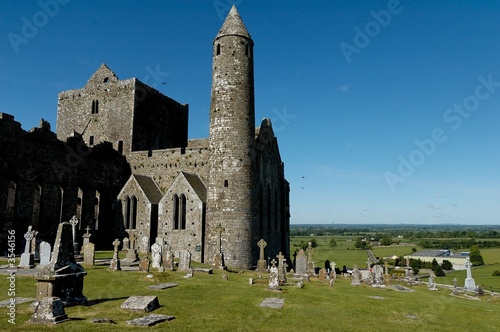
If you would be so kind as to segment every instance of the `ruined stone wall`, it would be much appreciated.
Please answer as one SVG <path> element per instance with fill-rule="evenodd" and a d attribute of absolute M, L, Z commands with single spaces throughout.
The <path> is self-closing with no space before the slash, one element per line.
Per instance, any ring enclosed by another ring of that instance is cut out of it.
<path fill-rule="evenodd" d="M 59 93 L 58 100 L 57 137 L 61 140 L 65 140 L 76 132 L 83 135 L 83 138 L 87 145 L 95 145 L 104 141 L 111 142 L 117 151 L 121 140 L 123 145 L 122 149 L 124 153 L 131 151 L 132 139 L 132 127 L 136 79 L 129 79 L 121 81 L 96 84 L 88 84 L 82 89 L 66 91 Z"/>
<path fill-rule="evenodd" d="M 207 181 L 209 169 L 209 163 L 208 140 L 197 140 L 195 141 L 190 141 L 187 148 L 177 148 L 148 151 L 136 151 L 129 154 L 127 158 L 131 166 L 132 172 L 136 174 L 151 176 L 157 184 L 161 192 L 165 193 L 172 183 L 180 171 L 197 174 L 205 181 Z"/>
<path fill-rule="evenodd" d="M 277 140 L 273 132 L 270 120 L 264 119 L 260 128 L 256 144 L 258 172 L 258 178 L 256 187 L 258 200 L 257 206 L 258 216 L 258 227 L 256 226 L 253 233 L 253 242 L 257 243 L 262 237 L 268 244 L 265 250 L 266 256 L 273 258 L 280 252 L 289 260 L 289 188 L 284 176 L 284 166 L 281 160 L 278 147 Z M 253 250 L 259 250 L 256 246 Z"/>
<path fill-rule="evenodd" d="M 57 139 L 55 134 L 45 125 L 27 132 L 23 130 L 13 117 L 1 116 L 0 124 L 0 251 L 5 250 L 5 242 L 6 232 L 11 229 L 16 230 L 17 250 L 22 250 L 23 235 L 26 231 L 28 226 L 33 224 L 33 229 L 40 232 L 39 238 L 52 242 L 60 221 L 67 221 L 75 214 L 79 203 L 82 211 L 82 220 L 78 228 L 78 238 L 81 243 L 81 236 L 86 225 L 94 227 L 95 220 L 100 221 L 100 228 L 91 238 L 96 242 L 100 239 L 99 233 L 112 232 L 113 226 L 112 205 L 117 194 L 130 173 L 130 169 L 125 159 L 106 145 L 100 145 L 90 150 L 78 139 L 70 139 L 66 143 Z M 15 183 L 15 203 L 13 209 L 8 210 L 9 185 Z M 97 219 L 95 217 L 96 191 L 101 192 Z M 82 189 L 83 195 L 81 202 L 78 201 L 78 188 Z"/>

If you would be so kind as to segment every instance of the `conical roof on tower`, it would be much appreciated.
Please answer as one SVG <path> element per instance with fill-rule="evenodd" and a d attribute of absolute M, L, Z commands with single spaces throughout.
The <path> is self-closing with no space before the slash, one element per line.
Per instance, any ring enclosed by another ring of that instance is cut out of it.
<path fill-rule="evenodd" d="M 233 5 L 220 30 L 217 35 L 215 39 L 219 38 L 226 35 L 236 35 L 251 39 L 251 37 L 248 32 L 237 10 L 235 5 Z"/>

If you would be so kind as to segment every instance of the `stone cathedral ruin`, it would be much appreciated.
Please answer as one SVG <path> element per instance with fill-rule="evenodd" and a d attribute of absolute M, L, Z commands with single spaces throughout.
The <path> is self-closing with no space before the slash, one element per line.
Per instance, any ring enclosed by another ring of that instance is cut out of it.
<path fill-rule="evenodd" d="M 42 120 L 39 127 L 25 132 L 11 114 L 0 113 L 0 251 L 5 252 L 7 232 L 13 229 L 20 235 L 30 226 L 38 232 L 37 239 L 53 243 L 59 223 L 67 221 L 75 214 L 79 220 L 76 239 L 81 239 L 86 227 L 90 227 L 95 245 L 107 248 L 114 239 L 127 237 L 138 252 L 146 253 L 156 241 L 169 245 L 173 252 L 188 250 L 193 260 L 210 264 L 222 253 L 225 265 L 242 268 L 256 267 L 259 256 L 259 239 L 267 241 L 266 256 L 274 257 L 280 252 L 289 258 L 289 185 L 284 176 L 284 168 L 270 119 L 263 119 L 259 127 L 255 127 L 254 93 L 253 42 L 234 5 L 213 42 L 212 82 L 210 108 L 209 138 L 188 139 L 188 105 L 177 102 L 135 78 L 121 80 L 104 64 L 92 75 L 83 88 L 59 93 L 56 135 L 52 132 L 48 123 Z M 22 247 L 22 238 L 18 237 L 18 248 Z"/>

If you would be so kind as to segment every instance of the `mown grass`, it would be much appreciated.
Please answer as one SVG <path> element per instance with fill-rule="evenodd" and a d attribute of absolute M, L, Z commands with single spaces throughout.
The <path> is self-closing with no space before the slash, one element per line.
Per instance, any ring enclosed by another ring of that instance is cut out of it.
<path fill-rule="evenodd" d="M 157 295 L 162 306 L 152 313 L 172 315 L 177 319 L 163 323 L 147 329 L 153 330 L 188 331 L 268 331 L 315 330 L 360 331 L 373 330 L 396 331 L 406 330 L 421 331 L 435 330 L 444 331 L 496 331 L 500 323 L 500 316 L 496 314 L 500 308 L 500 299 L 485 295 L 479 302 L 451 296 L 449 290 L 441 289 L 436 292 L 429 291 L 424 285 L 414 287 L 415 293 L 403 293 L 386 289 L 377 289 L 366 286 L 352 287 L 348 279 L 339 279 L 331 289 L 327 282 L 311 279 L 301 290 L 292 283 L 284 287 L 281 293 L 266 291 L 267 280 L 261 278 L 253 285 L 249 285 L 248 278 L 259 276 L 252 271 L 226 272 L 229 281 L 222 280 L 220 270 L 211 275 L 196 272 L 194 278 L 185 279 L 183 272 L 154 273 L 154 279 L 147 279 L 145 273 L 118 271 L 111 271 L 106 267 L 95 266 L 87 269 L 88 274 L 85 278 L 84 293 L 92 305 L 65 308 L 71 321 L 54 326 L 35 325 L 27 322 L 32 312 L 26 303 L 17 306 L 16 326 L 10 325 L 4 315 L 0 322 L 0 329 L 12 331 L 120 331 L 138 329 L 127 325 L 125 321 L 145 315 L 121 309 L 120 305 L 131 295 Z M 35 281 L 29 277 L 17 277 L 17 296 L 35 297 Z M 266 297 L 285 298 L 284 309 L 260 308 L 259 303 Z M 179 287 L 158 291 L 149 290 L 146 286 L 162 282 L 177 282 Z M 91 318 L 106 317 L 114 319 L 116 324 L 93 324 Z M 5 278 L 1 278 L 0 286 L 3 290 L 6 286 Z M 0 299 L 6 299 L 8 294 L 0 294 Z"/>
<path fill-rule="evenodd" d="M 298 289 L 292 281 L 278 293 L 266 290 L 268 282 L 264 273 L 262 279 L 258 279 L 259 274 L 253 271 L 216 271 L 211 275 L 196 272 L 194 278 L 184 279 L 184 272 L 153 273 L 154 278 L 148 279 L 145 273 L 126 271 L 110 271 L 107 266 L 86 267 L 87 274 L 85 278 L 84 293 L 91 305 L 70 307 L 65 309 L 71 320 L 55 326 L 46 326 L 27 322 L 32 313 L 28 303 L 16 305 L 16 325 L 8 324 L 7 308 L 0 308 L 0 330 L 15 331 L 132 331 L 138 329 L 126 324 L 128 320 L 146 315 L 125 310 L 119 307 L 130 295 L 157 295 L 161 306 L 152 313 L 172 315 L 177 319 L 147 328 L 149 330 L 192 331 L 288 331 L 293 330 L 360 331 L 373 330 L 396 331 L 406 330 L 419 331 L 497 331 L 500 324 L 500 298 L 487 295 L 475 301 L 449 295 L 451 290 L 440 287 L 438 291 L 429 291 L 425 285 L 414 286 L 415 293 L 404 293 L 387 289 L 378 289 L 367 286 L 355 287 L 350 286 L 350 280 L 339 278 L 332 289 L 326 282 L 314 278 L 306 282 L 304 288 Z M 328 247 L 329 239 L 317 239 L 319 245 L 313 255 L 317 266 L 323 266 L 325 259 L 335 260 L 337 264 L 350 266 L 354 263 L 364 267 L 366 263 L 366 251 L 346 249 L 353 244 L 341 239 L 334 248 Z M 473 269 L 473 275 L 478 285 L 499 285 L 500 277 L 491 277 L 491 270 L 500 269 L 500 249 L 486 249 L 481 251 L 487 265 Z M 16 297 L 35 297 L 36 282 L 33 278 L 18 276 L 16 282 Z M 277 297 L 286 299 L 283 309 L 260 308 L 259 303 L 266 297 Z M 451 284 L 455 276 L 463 286 L 466 271 L 457 271 L 436 279 L 437 283 Z M 163 282 L 179 283 L 178 287 L 162 290 L 150 290 L 147 286 Z M 373 248 L 376 255 L 384 256 L 386 252 L 404 250 L 411 252 L 411 247 Z M 7 291 L 8 283 L 6 277 L 0 277 L 0 300 L 8 299 Z M 112 318 L 117 324 L 93 324 L 91 318 Z M 111 257 L 111 252 L 99 252 L 98 257 Z M 249 285 L 248 278 L 257 278 L 255 284 Z M 221 278 L 222 272 L 229 276 L 228 282 Z"/>

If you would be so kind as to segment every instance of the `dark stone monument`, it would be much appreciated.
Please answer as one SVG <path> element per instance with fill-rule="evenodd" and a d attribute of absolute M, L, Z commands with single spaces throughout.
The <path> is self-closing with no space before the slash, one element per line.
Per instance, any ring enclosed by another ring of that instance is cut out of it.
<path fill-rule="evenodd" d="M 59 224 L 55 242 L 51 262 L 34 276 L 37 281 L 37 292 L 35 304 L 35 311 L 30 320 L 34 322 L 53 324 L 67 319 L 66 314 L 64 312 L 64 306 L 86 304 L 87 298 L 82 294 L 84 277 L 86 273 L 82 266 L 75 262 L 72 231 L 72 225 L 66 222 Z"/>

